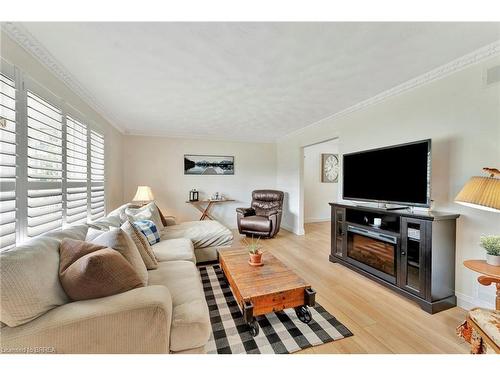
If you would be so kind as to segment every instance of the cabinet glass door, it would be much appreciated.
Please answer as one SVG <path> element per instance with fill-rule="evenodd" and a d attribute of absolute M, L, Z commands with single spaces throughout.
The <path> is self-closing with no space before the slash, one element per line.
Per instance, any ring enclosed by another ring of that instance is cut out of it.
<path fill-rule="evenodd" d="M 335 226 L 336 230 L 335 237 L 335 255 L 339 256 L 339 257 L 343 256 L 343 251 L 345 238 L 344 229 L 345 209 L 341 208 L 335 208 Z"/>
<path fill-rule="evenodd" d="M 414 294 L 425 297 L 425 256 L 424 252 L 425 248 L 426 232 L 427 222 L 422 220 L 407 218 L 401 218 L 402 231 L 400 259 L 401 265 L 400 286 Z"/>

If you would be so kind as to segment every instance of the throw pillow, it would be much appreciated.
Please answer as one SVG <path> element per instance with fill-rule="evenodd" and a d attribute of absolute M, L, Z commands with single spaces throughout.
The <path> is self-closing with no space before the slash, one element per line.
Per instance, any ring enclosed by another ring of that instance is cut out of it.
<path fill-rule="evenodd" d="M 106 232 L 106 230 L 97 229 L 91 226 L 90 225 L 86 236 L 85 241 L 90 242 L 97 237 Z"/>
<path fill-rule="evenodd" d="M 137 247 L 142 258 L 148 270 L 154 269 L 158 269 L 158 262 L 156 258 L 149 242 L 142 232 L 137 229 L 130 221 L 126 221 L 121 227 L 131 238 Z"/>
<path fill-rule="evenodd" d="M 158 208 L 154 202 L 152 202 L 142 207 L 138 208 L 134 208 L 130 207 L 125 210 L 125 213 L 130 221 L 133 222 L 144 220 L 148 220 L 153 221 L 155 225 L 159 231 L 164 231 L 164 226 L 161 219 Z"/>
<path fill-rule="evenodd" d="M 118 216 L 107 216 L 109 217 L 104 217 L 92 222 L 88 222 L 88 226 L 99 230 L 106 230 L 106 231 L 113 227 L 117 228 L 118 226 L 119 228 L 122 223 Z"/>
<path fill-rule="evenodd" d="M 162 212 L 157 205 L 155 205 L 156 207 L 161 220 L 162 225 L 163 223 L 163 225 L 165 229 L 168 225 L 168 222 L 166 218 L 163 214 Z"/>
<path fill-rule="evenodd" d="M 114 249 L 124 256 L 126 260 L 128 260 L 132 267 L 138 274 L 144 286 L 147 285 L 148 277 L 147 269 L 137 248 L 130 236 L 120 228 L 114 228 L 109 231 L 104 233 L 93 240 L 92 243 L 100 245 Z"/>
<path fill-rule="evenodd" d="M 129 263 L 118 251 L 108 248 L 83 241 L 70 239 L 65 239 L 61 241 L 60 250 L 60 257 L 59 278 L 62 286 L 68 296 L 74 301 L 105 297 L 124 292 L 137 287 L 144 286 L 139 276 Z"/>
<path fill-rule="evenodd" d="M 141 232 L 142 232 L 148 241 L 150 245 L 160 242 L 160 236 L 157 229 L 155 224 L 152 221 L 148 220 L 139 220 L 141 221 L 136 221 L 134 222 L 134 226 Z"/>

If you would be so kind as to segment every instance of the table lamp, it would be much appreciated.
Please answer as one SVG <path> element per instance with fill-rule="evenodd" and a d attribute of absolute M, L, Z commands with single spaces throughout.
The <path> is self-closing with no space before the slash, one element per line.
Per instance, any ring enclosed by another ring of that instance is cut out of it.
<path fill-rule="evenodd" d="M 150 187 L 148 186 L 138 186 L 136 193 L 132 200 L 132 201 L 143 205 L 148 203 L 154 200 L 154 196 Z"/>
<path fill-rule="evenodd" d="M 479 209 L 500 213 L 500 179 L 494 176 L 500 175 L 500 170 L 493 168 L 483 168 L 483 170 L 489 174 L 489 177 L 483 177 L 477 176 L 471 177 L 456 197 L 454 202 L 467 206 Z M 486 251 L 486 263 L 495 266 L 500 266 L 500 255 L 498 251 L 498 247 L 500 236 L 481 236 L 481 245 Z"/>
<path fill-rule="evenodd" d="M 483 171 L 487 172 L 490 176 L 489 177 L 479 176 L 471 177 L 455 198 L 455 202 L 467 206 L 479 209 L 496 212 L 500 212 L 500 178 L 496 178 L 495 175 L 500 175 L 500 170 L 493 168 L 483 168 Z"/>

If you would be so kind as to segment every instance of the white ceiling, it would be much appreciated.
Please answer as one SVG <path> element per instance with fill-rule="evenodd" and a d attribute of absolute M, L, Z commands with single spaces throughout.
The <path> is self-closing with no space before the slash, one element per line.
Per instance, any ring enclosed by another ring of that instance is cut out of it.
<path fill-rule="evenodd" d="M 271 141 L 331 115 L 488 44 L 500 39 L 500 23 L 180 23 L 111 23 L 26 23 L 22 24 L 74 77 L 97 101 L 108 116 L 127 132 L 133 134 L 202 137 L 241 140 Z"/>

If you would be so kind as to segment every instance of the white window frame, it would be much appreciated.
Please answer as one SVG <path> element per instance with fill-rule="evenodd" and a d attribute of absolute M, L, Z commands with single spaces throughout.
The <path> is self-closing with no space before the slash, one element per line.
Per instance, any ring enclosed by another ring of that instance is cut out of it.
<path fill-rule="evenodd" d="M 37 181 L 28 181 L 27 172 L 28 151 L 27 142 L 27 94 L 28 90 L 39 96 L 62 111 L 62 154 L 63 172 L 61 184 L 62 188 L 62 228 L 72 225 L 66 222 L 68 182 L 66 176 L 67 170 L 66 141 L 67 131 L 66 116 L 69 116 L 87 126 L 87 222 L 91 222 L 91 170 L 90 135 L 92 130 L 100 134 L 106 142 L 107 135 L 103 128 L 91 120 L 72 105 L 59 97 L 22 71 L 22 70 L 0 57 L 0 71 L 15 82 L 16 96 L 16 181 L 15 185 L 16 191 L 16 246 L 29 239 L 27 231 L 28 219 L 28 209 L 27 205 L 28 197 L 28 187 L 37 187 Z M 104 189 L 104 216 L 107 212 L 106 207 L 107 198 L 106 161 L 107 148 L 105 147 L 104 179 L 103 183 Z"/>

